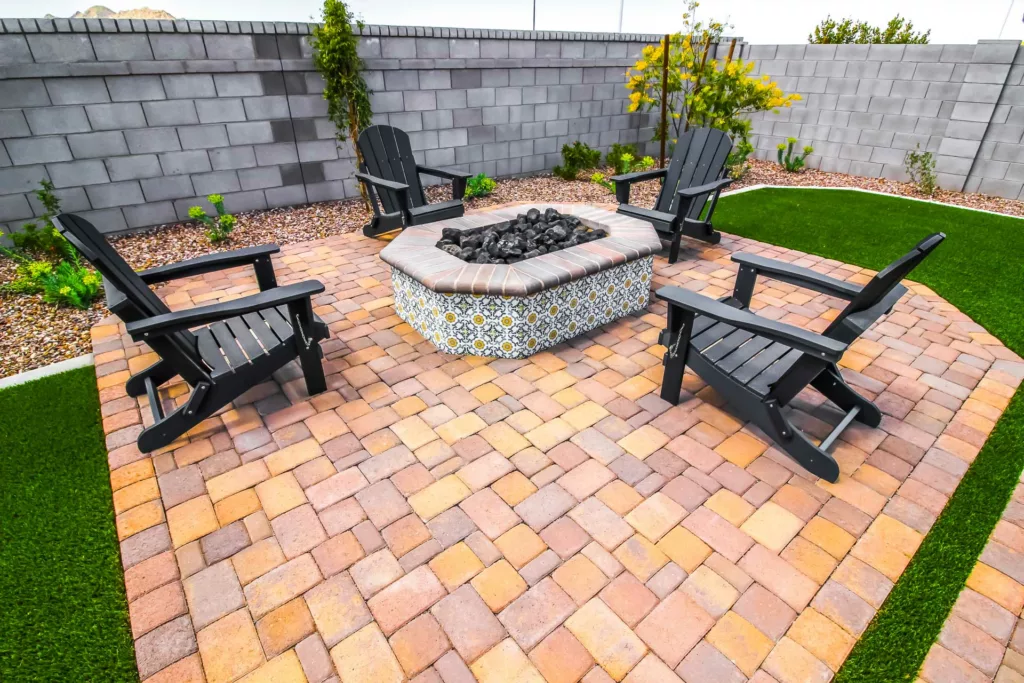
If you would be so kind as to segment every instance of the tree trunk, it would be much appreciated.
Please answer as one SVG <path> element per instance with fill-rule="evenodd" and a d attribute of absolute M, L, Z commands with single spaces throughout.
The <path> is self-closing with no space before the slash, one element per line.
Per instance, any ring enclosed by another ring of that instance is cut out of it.
<path fill-rule="evenodd" d="M 349 135 L 355 152 L 357 169 L 361 169 L 364 161 L 360 152 L 358 144 L 359 127 L 358 116 L 355 105 L 350 99 L 348 103 L 349 115 Z M 366 210 L 370 210 L 370 206 L 368 194 L 364 183 L 360 182 L 358 184 L 361 196 Z"/>

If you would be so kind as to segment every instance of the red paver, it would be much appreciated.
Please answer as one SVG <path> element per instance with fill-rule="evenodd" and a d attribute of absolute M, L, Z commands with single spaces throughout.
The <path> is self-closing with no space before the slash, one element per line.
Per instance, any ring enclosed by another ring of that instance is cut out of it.
<path fill-rule="evenodd" d="M 914 285 L 890 316 L 865 333 L 841 364 L 850 382 L 878 401 L 886 416 L 879 430 L 854 424 L 834 447 L 845 472 L 835 486 L 812 480 L 689 373 L 684 386 L 695 396 L 672 408 L 658 399 L 665 307 L 661 303 L 523 361 L 444 356 L 394 313 L 389 270 L 377 257 L 383 242 L 351 234 L 285 247 L 274 262 L 282 285 L 315 276 L 326 285 L 313 304 L 332 330 L 324 349 L 330 392 L 307 398 L 297 365 L 287 369 L 158 454 L 140 454 L 132 444 L 139 425 L 121 414 L 148 415 L 123 394 L 124 376 L 101 369 L 115 507 L 140 674 L 155 681 L 291 675 L 299 669 L 314 683 L 354 674 L 362 664 L 386 677 L 453 683 L 491 676 L 502 666 L 558 682 L 736 680 L 749 672 L 756 683 L 828 680 L 885 599 L 1024 376 L 1024 363 L 924 286 Z M 1024 659 L 1024 491 L 1018 489 L 920 675 L 927 682 L 1019 677 Z M 656 258 L 654 288 L 671 283 L 717 297 L 732 288 L 736 271 L 730 252 L 741 250 L 792 261 L 845 280 L 864 282 L 868 274 L 854 267 L 725 235 L 719 246 L 691 245 L 678 265 Z M 753 307 L 818 330 L 835 315 L 835 300 L 761 277 Z M 251 269 L 240 268 L 171 283 L 157 292 L 180 306 L 214 302 L 258 290 Z M 110 318 L 93 330 L 96 346 L 130 360 L 147 352 Z M 819 438 L 835 420 L 810 390 L 795 401 L 798 415 Z"/>

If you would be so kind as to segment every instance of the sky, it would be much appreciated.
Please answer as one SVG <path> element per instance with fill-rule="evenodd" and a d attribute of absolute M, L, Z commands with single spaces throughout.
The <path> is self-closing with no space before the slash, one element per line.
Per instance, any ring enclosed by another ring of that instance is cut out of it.
<path fill-rule="evenodd" d="M 897 12 L 913 21 L 916 29 L 932 29 L 931 43 L 971 43 L 988 38 L 1024 39 L 1024 0 L 844 0 L 703 0 L 698 14 L 732 23 L 729 35 L 741 36 L 751 43 L 804 43 L 814 26 L 829 13 L 836 18 L 848 16 L 883 25 Z M 531 29 L 536 1 L 536 30 L 613 32 L 619 30 L 620 2 L 624 2 L 622 32 L 659 33 L 679 30 L 684 0 L 349 0 L 350 7 L 367 23 L 502 29 Z M 222 0 L 99 0 L 114 11 L 135 8 L 146 4 L 181 18 L 200 19 L 284 21 L 315 21 L 322 3 L 316 0 Z M 68 16 L 98 0 L 0 0 L 0 17 Z"/>

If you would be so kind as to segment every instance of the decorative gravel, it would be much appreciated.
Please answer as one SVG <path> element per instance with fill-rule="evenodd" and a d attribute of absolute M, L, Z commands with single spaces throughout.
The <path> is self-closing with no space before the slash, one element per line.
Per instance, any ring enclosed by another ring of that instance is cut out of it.
<path fill-rule="evenodd" d="M 134 268 L 142 269 L 191 258 L 208 253 L 270 243 L 284 244 L 309 241 L 361 229 L 371 216 L 359 199 L 313 204 L 307 206 L 240 213 L 230 241 L 214 247 L 207 242 L 203 229 L 192 223 L 179 223 L 111 239 L 112 243 Z M 88 329 L 104 316 L 102 301 L 87 311 L 58 308 L 42 301 L 41 297 L 14 296 L 0 293 L 0 378 L 91 352 Z M 514 202 L 542 200 L 559 203 L 615 203 L 615 196 L 600 185 L 584 180 L 567 182 L 547 174 L 525 178 L 499 180 L 491 196 L 467 200 L 467 210 Z M 752 159 L 749 171 L 731 187 L 735 189 L 753 185 L 855 187 L 903 196 L 925 198 L 912 184 L 807 169 L 799 174 L 789 173 L 773 162 Z M 939 190 L 930 200 L 1024 217 L 1024 202 L 983 195 Z M 632 186 L 631 203 L 652 207 L 660 189 L 658 181 L 650 181 Z M 451 199 L 450 185 L 427 188 L 429 201 Z M 11 261 L 0 258 L 0 284 L 14 276 Z"/>

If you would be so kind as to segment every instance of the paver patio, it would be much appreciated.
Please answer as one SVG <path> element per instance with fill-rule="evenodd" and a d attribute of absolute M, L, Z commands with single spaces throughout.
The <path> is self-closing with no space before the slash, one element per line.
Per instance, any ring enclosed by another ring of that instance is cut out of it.
<path fill-rule="evenodd" d="M 153 681 L 340 680 L 344 683 L 546 681 L 553 682 L 829 681 L 884 600 L 1001 414 L 1024 374 L 1021 359 L 927 288 L 915 284 L 894 311 L 855 343 L 842 362 L 848 379 L 886 414 L 879 429 L 851 426 L 834 448 L 844 474 L 835 486 L 806 475 L 689 373 L 684 387 L 694 396 L 674 407 L 659 399 L 664 307 L 655 301 L 645 316 L 631 316 L 521 362 L 442 355 L 394 314 L 387 266 L 376 257 L 384 243 L 352 234 L 285 247 L 275 263 L 280 283 L 315 277 L 328 288 L 313 304 L 333 332 L 325 346 L 329 391 L 309 398 L 297 367 L 250 391 L 238 404 L 151 458 L 133 445 L 151 411 L 124 393 L 125 379 L 154 360 L 112 318 L 92 330 L 131 620 L 141 678 Z M 950 625 L 928 662 L 988 678 L 995 676 L 1007 642 L 1022 650 L 1021 531 L 1001 527 L 957 612 L 965 626 Z M 842 279 L 865 283 L 870 275 L 859 268 L 726 236 L 719 246 L 690 249 L 675 266 L 655 260 L 655 287 L 672 282 L 714 297 L 731 291 L 735 273 L 729 252 L 743 250 L 794 261 Z M 765 315 L 821 332 L 844 303 L 771 280 L 760 280 L 752 307 Z M 239 269 L 176 282 L 158 291 L 174 309 L 240 296 L 257 289 L 251 270 Z M 812 391 L 793 401 L 801 428 L 821 438 L 841 416 Z M 971 659 L 972 628 L 993 639 L 1000 648 Z M 177 384 L 168 400 L 182 401 L 185 387 Z"/>

